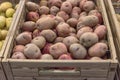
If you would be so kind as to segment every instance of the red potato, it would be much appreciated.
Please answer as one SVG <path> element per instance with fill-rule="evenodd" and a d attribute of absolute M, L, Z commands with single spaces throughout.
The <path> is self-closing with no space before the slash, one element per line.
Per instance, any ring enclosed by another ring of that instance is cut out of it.
<path fill-rule="evenodd" d="M 63 39 L 65 38 L 61 37 L 57 37 L 54 42 L 54 43 L 63 42 Z"/>
<path fill-rule="evenodd" d="M 84 46 L 88 48 L 92 46 L 93 45 L 98 42 L 98 37 L 96 33 L 91 32 L 87 32 L 83 34 L 82 34 L 80 38 L 79 39 L 80 43 Z"/>
<path fill-rule="evenodd" d="M 67 36 L 69 37 L 65 37 L 63 40 L 63 42 L 66 46 L 67 47 L 69 48 L 70 46 L 71 45 L 75 43 L 78 43 L 79 41 L 76 37 L 72 36 Z"/>
<path fill-rule="evenodd" d="M 108 51 L 108 46 L 104 43 L 98 42 L 100 43 L 97 43 L 91 47 L 89 48 L 88 52 L 91 57 L 103 57 L 106 53 L 107 49 Z"/>
<path fill-rule="evenodd" d="M 63 54 L 67 53 L 67 47 L 62 43 L 57 43 L 55 44 L 50 47 L 50 51 L 49 51 L 52 56 L 56 59 L 57 59 Z"/>
<path fill-rule="evenodd" d="M 60 0 L 48 0 L 48 6 L 51 7 L 52 6 L 61 7 L 62 1 Z"/>
<path fill-rule="evenodd" d="M 40 31 L 42 32 L 39 34 L 45 38 L 47 42 L 53 42 L 56 38 L 57 36 L 55 32 L 49 29 L 47 30 Z"/>
<path fill-rule="evenodd" d="M 79 4 L 79 6 L 83 11 L 83 6 L 85 3 L 86 2 L 89 0 L 81 0 Z"/>
<path fill-rule="evenodd" d="M 72 57 L 68 54 L 62 54 L 59 58 L 59 60 L 72 60 Z"/>
<path fill-rule="evenodd" d="M 66 0 L 66 1 L 71 3 L 72 5 L 72 7 L 78 6 L 78 1 L 76 0 Z"/>
<path fill-rule="evenodd" d="M 57 13 L 57 16 L 62 17 L 66 22 L 69 18 L 69 15 L 65 12 L 63 11 L 61 11 Z"/>
<path fill-rule="evenodd" d="M 87 26 L 83 27 L 82 28 L 78 30 L 77 35 L 78 38 L 80 38 L 82 34 L 83 34 L 87 32 L 93 32 L 93 29 L 91 27 Z"/>
<path fill-rule="evenodd" d="M 26 59 L 26 58 L 22 52 L 14 52 L 11 58 L 14 59 Z"/>
<path fill-rule="evenodd" d="M 92 1 L 86 1 L 83 6 L 83 10 L 87 12 L 91 11 L 92 10 L 96 8 L 94 7 L 96 7 L 94 2 Z"/>
<path fill-rule="evenodd" d="M 54 6 L 53 5 L 50 9 L 50 14 L 51 14 L 55 16 L 56 16 L 56 15 L 60 10 L 58 7 Z"/>
<path fill-rule="evenodd" d="M 16 37 L 16 43 L 19 45 L 25 45 L 31 42 L 32 38 L 32 36 L 30 32 L 24 32 L 20 34 Z"/>
<path fill-rule="evenodd" d="M 78 7 L 73 7 L 72 12 L 75 12 L 79 14 L 81 13 L 81 9 Z"/>
<path fill-rule="evenodd" d="M 70 28 L 70 33 L 76 33 L 76 29 L 71 27 Z"/>
<path fill-rule="evenodd" d="M 28 1 L 30 2 L 26 2 L 26 6 L 27 10 L 31 11 L 35 11 L 35 12 L 39 10 L 39 5 L 35 4 L 37 3 L 32 2 Z"/>
<path fill-rule="evenodd" d="M 37 28 L 40 30 L 50 29 L 54 27 L 55 26 L 55 22 L 54 18 L 50 17 L 51 16 L 47 16 L 45 17 L 41 17 L 36 23 Z"/>
<path fill-rule="evenodd" d="M 87 55 L 87 51 L 84 46 L 80 45 L 82 44 L 75 43 L 73 44 L 69 47 L 69 50 L 73 58 L 78 59 L 84 59 Z"/>
<path fill-rule="evenodd" d="M 16 45 L 13 49 L 13 53 L 18 52 L 22 52 L 23 54 L 25 46 L 23 45 Z"/>
<path fill-rule="evenodd" d="M 99 24 L 102 24 L 103 20 L 101 13 L 97 10 L 91 10 L 88 15 L 93 15 L 97 16 L 99 20 Z"/>
<path fill-rule="evenodd" d="M 66 1 L 62 3 L 60 10 L 66 12 L 68 14 L 70 14 L 72 10 L 72 4 L 70 2 Z"/>
<path fill-rule="evenodd" d="M 98 17 L 97 17 L 93 15 L 88 15 L 90 16 L 86 16 L 83 18 L 82 19 L 77 25 L 77 30 L 79 30 L 82 26 L 86 26 L 95 27 L 99 22 L 99 21 Z"/>
<path fill-rule="evenodd" d="M 47 14 L 48 14 L 50 10 L 49 9 L 47 6 L 41 6 L 39 9 L 39 11 L 40 15 Z"/>
<path fill-rule="evenodd" d="M 40 36 L 40 32 L 42 32 L 38 29 L 35 29 L 32 34 L 33 38 L 38 37 L 36 36 Z"/>
<path fill-rule="evenodd" d="M 30 59 L 39 59 L 41 56 L 41 49 L 40 51 L 39 46 L 38 48 L 35 44 L 31 43 L 29 44 L 28 44 L 25 46 L 24 53 L 25 56 Z"/>
<path fill-rule="evenodd" d="M 42 51 L 42 54 L 50 54 L 49 50 L 50 48 L 53 44 L 49 43 L 46 43 L 46 44 Z"/>
<path fill-rule="evenodd" d="M 67 20 L 67 23 L 72 27 L 76 27 L 78 22 L 79 21 L 75 18 L 71 18 Z"/>
<path fill-rule="evenodd" d="M 69 36 L 73 36 L 77 38 L 77 37 L 76 33 L 70 33 Z"/>
<path fill-rule="evenodd" d="M 26 16 L 26 18 L 28 21 L 32 21 L 36 22 L 39 18 L 39 14 L 36 12 L 28 12 Z"/>
<path fill-rule="evenodd" d="M 102 60 L 102 58 L 98 57 L 94 57 L 90 58 L 90 60 Z"/>
<path fill-rule="evenodd" d="M 54 18 L 56 27 L 59 23 L 64 22 L 65 22 L 63 18 L 58 16 L 57 16 Z"/>
<path fill-rule="evenodd" d="M 45 46 L 46 42 L 46 40 L 43 36 L 40 36 L 36 37 L 30 42 L 36 45 L 41 49 Z"/>
<path fill-rule="evenodd" d="M 35 22 L 31 21 L 27 21 L 23 23 L 22 28 L 23 31 L 30 31 L 31 32 L 35 30 L 36 29 Z"/>
<path fill-rule="evenodd" d="M 48 2 L 47 0 L 40 0 L 40 6 L 47 6 Z"/>
<path fill-rule="evenodd" d="M 87 16 L 88 15 L 87 12 L 81 12 L 80 14 L 80 18 L 82 16 Z"/>
<path fill-rule="evenodd" d="M 75 12 L 72 12 L 71 14 L 71 18 L 74 18 L 78 20 L 79 18 L 79 14 Z"/>
<path fill-rule="evenodd" d="M 43 54 L 40 59 L 43 60 L 53 60 L 53 57 L 49 54 Z"/>
<path fill-rule="evenodd" d="M 56 28 L 57 32 L 58 32 L 58 36 L 61 37 L 65 37 L 69 35 L 70 31 L 70 27 L 67 23 L 63 22 L 61 22 L 61 24 L 60 22 Z"/>
<path fill-rule="evenodd" d="M 107 33 L 107 29 L 105 25 L 101 25 L 97 26 L 97 27 L 94 31 L 94 33 L 96 33 L 101 41 L 102 38 L 103 40 L 104 38 L 105 37 Z"/>

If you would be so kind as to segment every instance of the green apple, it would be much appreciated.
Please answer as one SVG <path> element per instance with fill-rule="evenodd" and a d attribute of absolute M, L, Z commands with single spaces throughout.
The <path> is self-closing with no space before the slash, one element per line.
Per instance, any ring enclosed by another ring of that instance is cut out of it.
<path fill-rule="evenodd" d="M 0 51 L 2 49 L 3 43 L 4 42 L 0 41 Z"/>
<path fill-rule="evenodd" d="M 15 12 L 16 11 L 12 8 L 8 8 L 6 11 L 6 17 L 13 17 L 13 15 Z"/>
<path fill-rule="evenodd" d="M 5 40 L 6 37 L 8 32 L 7 30 L 1 30 L 2 38 L 2 40 Z"/>
<path fill-rule="evenodd" d="M 8 31 L 11 25 L 12 21 L 12 19 L 14 18 L 6 18 L 6 28 Z"/>
<path fill-rule="evenodd" d="M 5 26 L 6 22 L 6 18 L 4 16 L 0 16 L 0 29 L 3 29 Z"/>
<path fill-rule="evenodd" d="M 1 11 L 5 12 L 8 8 L 12 8 L 13 4 L 12 6 L 12 3 L 8 2 L 5 2 L 1 3 L 0 7 L 0 11 Z"/>

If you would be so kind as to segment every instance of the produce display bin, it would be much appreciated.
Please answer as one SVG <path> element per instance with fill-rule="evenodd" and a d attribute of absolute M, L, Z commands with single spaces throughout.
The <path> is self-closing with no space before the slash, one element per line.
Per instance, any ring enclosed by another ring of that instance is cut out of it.
<path fill-rule="evenodd" d="M 16 22 L 14 25 L 13 29 L 11 33 L 11 36 L 9 37 L 9 41 L 5 51 L 4 58 L 2 61 L 3 66 L 8 80 L 113 80 L 115 76 L 116 71 L 118 63 L 117 59 L 116 58 L 116 52 L 113 41 L 113 37 L 111 31 L 110 26 L 108 21 L 106 12 L 105 7 L 103 0 L 95 0 L 97 5 L 99 9 L 102 14 L 104 22 L 104 26 L 105 24 L 107 27 L 107 37 L 110 53 L 110 59 L 102 60 L 44 60 L 26 59 L 12 59 L 10 58 L 12 51 L 13 48 L 15 44 L 15 39 L 18 34 L 19 34 L 20 30 L 19 28 L 23 25 L 22 24 L 25 20 L 26 12 L 26 8 L 25 4 L 27 0 L 23 0 L 17 17 Z M 44 70 L 42 69 L 47 67 L 74 67 L 77 69 L 75 70 L 52 70 L 54 69 L 48 70 Z M 40 0 L 30 0 L 37 3 L 39 3 Z"/>
<path fill-rule="evenodd" d="M 5 39 L 4 43 L 1 50 L 0 50 L 0 80 L 6 80 L 5 74 L 2 66 L 2 59 L 3 59 L 3 57 L 7 44 L 9 42 L 9 38 L 11 36 L 11 32 L 13 28 L 13 26 L 15 24 L 15 20 L 17 18 L 17 14 L 19 12 L 18 9 L 16 11 L 14 15 L 13 19 L 7 35 Z M 14 7 L 16 4 L 19 4 L 20 5 L 20 0 L 0 0 L 0 3 L 8 1 L 12 3 Z M 19 8 L 19 7 L 18 7 Z"/>
<path fill-rule="evenodd" d="M 119 60 L 119 64 L 116 75 L 116 80 L 120 80 L 120 25 L 117 19 L 116 14 L 120 14 L 120 3 L 116 2 L 112 2 L 111 0 L 104 0 L 104 2 L 106 7 L 107 13 L 108 11 L 108 16 L 112 31 L 114 38 L 113 37 L 114 41 L 117 54 L 117 59 Z"/>

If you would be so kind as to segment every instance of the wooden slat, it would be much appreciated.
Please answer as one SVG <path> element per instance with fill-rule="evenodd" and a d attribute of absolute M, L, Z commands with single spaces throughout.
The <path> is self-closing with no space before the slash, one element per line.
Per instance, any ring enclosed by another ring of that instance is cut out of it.
<path fill-rule="evenodd" d="M 35 80 L 33 78 L 29 77 L 15 77 L 14 80 Z"/>
<path fill-rule="evenodd" d="M 1 57 L 0 59 L 0 80 L 6 80 L 6 77 L 1 63 Z"/>
<path fill-rule="evenodd" d="M 83 78 L 80 80 L 107 80 L 107 78 Z"/>

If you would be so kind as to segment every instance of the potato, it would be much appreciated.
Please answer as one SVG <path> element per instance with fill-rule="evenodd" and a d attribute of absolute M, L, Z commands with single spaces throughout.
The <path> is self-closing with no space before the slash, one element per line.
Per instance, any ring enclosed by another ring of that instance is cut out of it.
<path fill-rule="evenodd" d="M 72 7 L 78 6 L 78 1 L 76 0 L 67 0 L 68 3 L 69 1 L 72 5 Z"/>
<path fill-rule="evenodd" d="M 47 16 L 45 17 L 41 17 L 36 23 L 37 28 L 40 30 L 50 29 L 54 27 L 55 23 L 55 22 L 54 18 L 50 17 L 51 16 Z"/>
<path fill-rule="evenodd" d="M 97 43 L 91 47 L 89 48 L 88 52 L 91 57 L 101 57 L 105 55 L 107 50 L 108 50 L 108 46 L 104 43 L 98 42 L 100 43 Z"/>
<path fill-rule="evenodd" d="M 72 27 L 76 27 L 78 22 L 79 21 L 75 18 L 71 18 L 67 20 L 67 23 Z"/>
<path fill-rule="evenodd" d="M 40 15 L 47 14 L 48 14 L 50 10 L 49 9 L 47 6 L 41 6 L 39 9 L 39 11 Z"/>
<path fill-rule="evenodd" d="M 79 18 L 79 14 L 75 12 L 72 12 L 71 14 L 71 18 L 74 18 L 78 20 Z"/>
<path fill-rule="evenodd" d="M 70 27 L 70 33 L 76 33 L 76 29 L 72 27 Z"/>
<path fill-rule="evenodd" d="M 25 55 L 21 52 L 14 52 L 11 58 L 14 59 L 26 59 Z"/>
<path fill-rule="evenodd" d="M 26 18 L 28 21 L 32 21 L 36 22 L 39 18 L 39 14 L 36 12 L 28 12 L 26 16 Z"/>
<path fill-rule="evenodd" d="M 63 42 L 69 49 L 70 45 L 71 45 L 75 43 L 78 43 L 79 41 L 76 37 L 72 36 L 67 36 L 69 37 L 65 37 L 63 40 Z"/>
<path fill-rule="evenodd" d="M 60 0 L 48 0 L 48 6 L 51 7 L 52 6 L 61 7 L 62 1 Z"/>
<path fill-rule="evenodd" d="M 27 21 L 23 23 L 22 27 L 21 27 L 23 31 L 30 31 L 31 32 L 35 30 L 36 29 L 35 22 L 31 21 Z"/>
<path fill-rule="evenodd" d="M 52 45 L 51 43 L 46 43 L 46 44 L 42 51 L 43 54 L 50 54 L 49 50 Z"/>
<path fill-rule="evenodd" d="M 25 56 L 30 59 L 39 59 L 41 56 L 41 49 L 40 51 L 39 46 L 38 48 L 35 44 L 31 43 L 29 44 L 28 44 L 25 46 L 24 53 Z"/>
<path fill-rule="evenodd" d="M 80 18 L 82 16 L 87 16 L 87 12 L 81 12 L 80 14 Z"/>
<path fill-rule="evenodd" d="M 32 38 L 32 36 L 30 32 L 24 32 L 20 34 L 16 37 L 16 43 L 20 45 L 25 45 L 31 42 Z"/>
<path fill-rule="evenodd" d="M 82 19 L 77 25 L 77 29 L 78 31 L 80 27 L 85 26 L 95 27 L 99 22 L 99 21 L 98 17 L 97 17 L 93 15 L 89 15 L 91 16 L 86 16 L 83 18 Z"/>
<path fill-rule="evenodd" d="M 86 1 L 83 6 L 83 10 L 87 12 L 91 11 L 91 10 L 95 9 L 95 3 L 92 1 Z"/>
<path fill-rule="evenodd" d="M 88 48 L 92 46 L 93 45 L 98 42 L 98 37 L 96 33 L 91 32 L 87 32 L 83 34 L 82 34 L 80 38 L 79 39 L 80 43 L 84 46 Z"/>
<path fill-rule="evenodd" d="M 54 43 L 63 42 L 63 39 L 65 38 L 61 37 L 57 37 L 54 42 Z"/>
<path fill-rule="evenodd" d="M 34 38 L 41 35 L 40 34 L 41 31 L 37 29 L 35 29 L 32 34 L 33 39 Z"/>
<path fill-rule="evenodd" d="M 69 36 L 72 36 L 77 38 L 77 37 L 76 33 L 70 33 Z"/>
<path fill-rule="evenodd" d="M 81 9 L 78 7 L 73 7 L 72 12 L 75 12 L 79 14 L 81 13 Z"/>
<path fill-rule="evenodd" d="M 97 10 L 91 10 L 88 15 L 93 15 L 97 16 L 99 20 L 99 24 L 102 24 L 103 20 L 101 13 Z"/>
<path fill-rule="evenodd" d="M 68 54 L 62 54 L 59 58 L 59 60 L 72 60 L 72 57 Z"/>
<path fill-rule="evenodd" d="M 60 10 L 66 12 L 68 14 L 70 14 L 72 10 L 72 4 L 70 2 L 66 1 L 62 3 Z"/>
<path fill-rule="evenodd" d="M 16 45 L 13 49 L 13 53 L 18 52 L 22 52 L 23 54 L 25 46 L 23 45 Z"/>
<path fill-rule="evenodd" d="M 83 8 L 84 4 L 88 1 L 86 0 L 81 0 L 79 4 L 79 6 L 83 11 Z"/>
<path fill-rule="evenodd" d="M 56 38 L 57 36 L 55 32 L 49 29 L 47 30 L 40 31 L 42 32 L 39 34 L 45 38 L 47 42 L 53 42 Z"/>
<path fill-rule="evenodd" d="M 41 49 L 45 46 L 46 42 L 46 40 L 43 36 L 40 36 L 36 37 L 30 42 L 36 45 Z"/>
<path fill-rule="evenodd" d="M 103 40 L 104 38 L 105 37 L 107 33 L 107 29 L 105 25 L 99 25 L 94 31 L 94 33 L 96 33 L 101 41 L 102 38 Z"/>
<path fill-rule="evenodd" d="M 73 58 L 78 59 L 84 59 L 87 55 L 87 51 L 84 46 L 80 45 L 82 44 L 75 43 L 71 45 L 70 44 L 69 50 Z"/>
<path fill-rule="evenodd" d="M 40 59 L 43 60 L 53 60 L 53 57 L 49 54 L 43 54 Z"/>
<path fill-rule="evenodd" d="M 90 58 L 90 60 L 102 60 L 102 58 L 98 57 L 94 57 Z"/>
<path fill-rule="evenodd" d="M 69 18 L 69 15 L 65 12 L 63 11 L 61 11 L 57 13 L 57 16 L 62 17 L 66 22 Z"/>
<path fill-rule="evenodd" d="M 63 18 L 61 17 L 57 16 L 53 19 L 55 20 L 55 24 L 56 26 L 61 22 L 65 22 Z"/>
<path fill-rule="evenodd" d="M 70 31 L 70 27 L 67 23 L 63 22 L 61 22 L 61 24 L 60 22 L 56 28 L 57 32 L 58 32 L 58 36 L 61 37 L 65 37 L 69 35 Z"/>
<path fill-rule="evenodd" d="M 26 4 L 27 10 L 32 11 L 38 11 L 39 9 L 39 5 L 35 4 L 37 3 L 31 2 L 27 2 Z"/>
<path fill-rule="evenodd" d="M 60 10 L 58 7 L 54 6 L 53 5 L 50 9 L 50 14 L 51 14 L 55 16 L 56 16 L 56 15 Z"/>
<path fill-rule="evenodd" d="M 50 49 L 50 54 L 56 59 L 58 59 L 62 54 L 66 54 L 67 52 L 67 48 L 64 44 L 59 42 L 60 43 L 57 43 L 51 46 Z"/>
<path fill-rule="evenodd" d="M 83 34 L 87 32 L 93 32 L 93 29 L 91 27 L 87 26 L 83 27 L 82 28 L 78 30 L 77 35 L 78 38 L 80 38 L 82 34 Z"/>
<path fill-rule="evenodd" d="M 48 1 L 46 0 L 40 0 L 40 6 L 47 6 Z"/>

